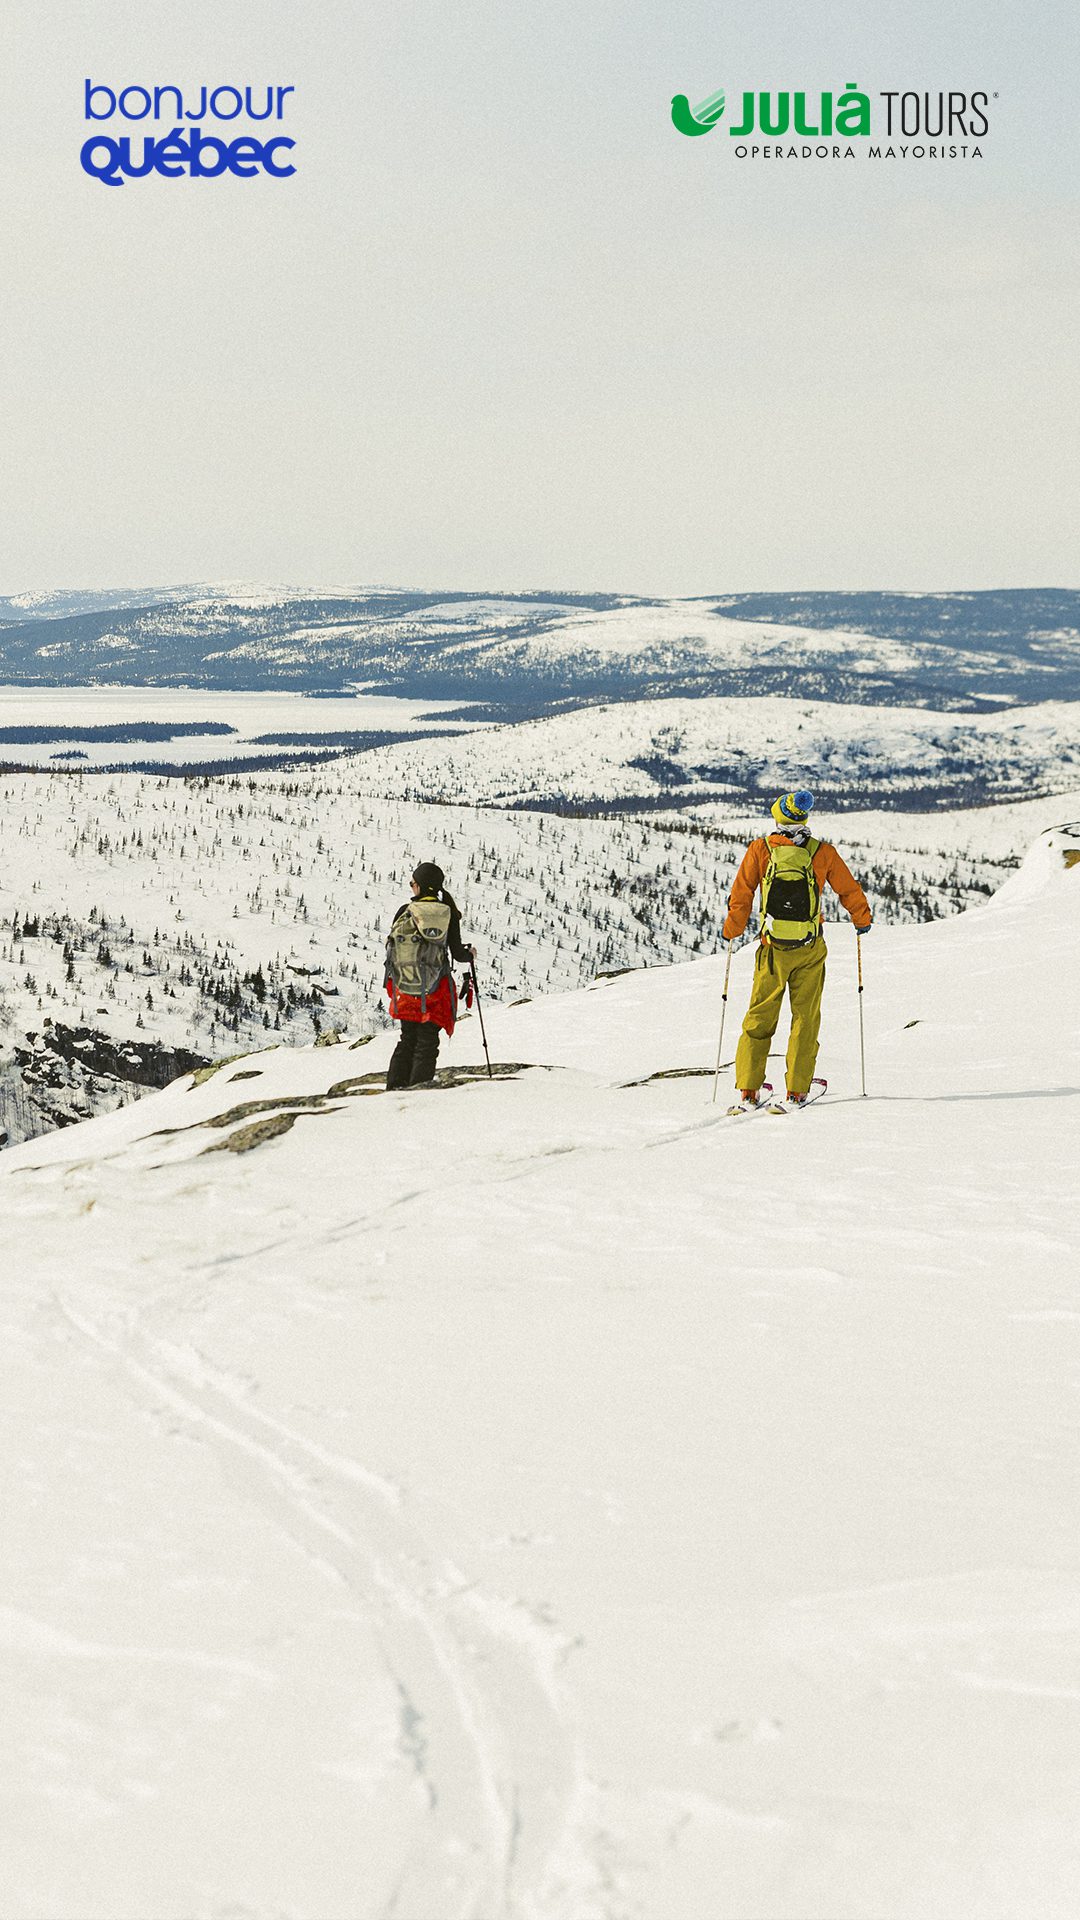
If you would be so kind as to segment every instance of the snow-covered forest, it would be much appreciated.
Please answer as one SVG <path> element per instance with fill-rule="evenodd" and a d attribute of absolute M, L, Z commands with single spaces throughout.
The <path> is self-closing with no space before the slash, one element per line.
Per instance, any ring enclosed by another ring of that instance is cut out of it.
<path fill-rule="evenodd" d="M 14 1141 L 118 1104 L 173 1077 L 192 1057 L 209 1060 L 279 1035 L 301 1045 L 328 1028 L 365 1036 L 385 1025 L 381 990 L 385 934 L 417 859 L 438 858 L 479 950 L 480 978 L 492 999 L 511 1000 L 578 987 L 603 972 L 667 963 L 716 950 L 724 902 L 746 839 L 764 824 L 752 814 L 597 816 L 403 801 L 362 791 L 387 782 L 381 756 L 365 755 L 314 770 L 181 779 L 150 775 L 8 774 L 0 783 L 0 1124 Z M 822 822 L 850 853 L 883 921 L 931 919 L 987 896 L 1010 870 L 1017 838 L 1052 817 L 1058 801 L 982 811 L 983 838 L 968 835 L 969 814 L 901 818 L 856 816 Z"/>

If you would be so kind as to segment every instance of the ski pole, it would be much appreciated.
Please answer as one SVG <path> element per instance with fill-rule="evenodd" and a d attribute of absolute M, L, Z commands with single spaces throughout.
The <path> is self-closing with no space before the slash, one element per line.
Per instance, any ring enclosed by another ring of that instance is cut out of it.
<path fill-rule="evenodd" d="M 732 942 L 727 942 L 727 956 L 722 997 L 722 1009 L 712 1099 L 712 1103 L 716 1101 L 722 1050 L 732 952 Z"/>
<path fill-rule="evenodd" d="M 862 939 L 857 935 L 858 977 L 858 995 L 860 1046 L 861 1080 L 861 1091 L 862 1097 L 866 1097 L 865 1067 L 865 1050 L 863 1000 L 862 952 Z"/>
<path fill-rule="evenodd" d="M 479 990 L 474 961 L 470 957 L 470 972 L 475 996 L 484 1052 L 487 1066 L 487 1074 L 489 1079 L 493 1078 L 492 1069 L 484 1025 L 480 992 Z"/>

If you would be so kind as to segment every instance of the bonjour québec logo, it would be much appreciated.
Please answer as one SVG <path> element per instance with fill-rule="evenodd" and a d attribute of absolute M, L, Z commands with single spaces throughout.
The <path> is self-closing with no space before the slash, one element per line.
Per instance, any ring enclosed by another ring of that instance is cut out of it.
<path fill-rule="evenodd" d="M 725 90 L 717 90 L 693 106 L 686 94 L 676 94 L 671 100 L 671 120 L 678 133 L 698 139 L 717 130 L 723 120 L 737 159 L 777 159 L 967 160 L 984 158 L 980 142 L 989 132 L 990 91 L 884 90 L 873 96 L 849 81 L 842 92 L 743 90 L 734 96 L 733 111 L 727 111 Z"/>
<path fill-rule="evenodd" d="M 294 86 L 273 84 L 200 86 L 184 89 L 178 86 L 130 84 L 119 88 L 86 77 L 84 95 L 84 118 L 96 126 L 80 148 L 82 170 L 110 188 L 155 175 L 163 179 L 288 178 L 297 172 L 292 157 L 296 142 L 283 128 Z"/>

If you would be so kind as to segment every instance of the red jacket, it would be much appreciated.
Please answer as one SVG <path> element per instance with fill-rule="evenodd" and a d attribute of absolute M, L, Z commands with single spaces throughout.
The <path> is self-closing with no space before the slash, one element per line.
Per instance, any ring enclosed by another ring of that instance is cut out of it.
<path fill-rule="evenodd" d="M 722 936 L 726 941 L 735 938 L 745 930 L 753 907 L 755 894 L 765 875 L 769 863 L 771 846 L 795 844 L 787 835 L 778 832 L 752 841 L 745 854 L 729 896 L 729 910 L 723 926 Z M 829 842 L 822 842 L 813 856 L 812 863 L 820 895 L 826 884 L 833 888 L 856 927 L 870 927 L 872 914 L 864 892 L 835 848 Z"/>
<path fill-rule="evenodd" d="M 418 1023 L 436 1024 L 450 1036 L 453 1032 L 456 1018 L 457 990 L 452 974 L 447 974 L 426 997 L 426 1013 L 419 997 L 397 992 L 392 982 L 387 983 L 390 1016 L 394 1019 Z"/>

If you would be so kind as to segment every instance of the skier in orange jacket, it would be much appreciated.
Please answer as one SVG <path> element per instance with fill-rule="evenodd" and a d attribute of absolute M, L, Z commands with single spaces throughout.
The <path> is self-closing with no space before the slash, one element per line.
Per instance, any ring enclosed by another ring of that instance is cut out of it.
<path fill-rule="evenodd" d="M 723 930 L 724 940 L 736 939 L 746 928 L 759 886 L 762 891 L 761 940 L 756 958 L 751 998 L 736 1053 L 736 1082 L 743 1104 L 756 1105 L 786 992 L 791 998 L 791 1028 L 786 1060 L 788 1101 L 795 1107 L 804 1103 L 812 1081 L 816 1061 L 827 948 L 822 930 L 821 895 L 826 884 L 834 889 L 860 936 L 868 930 L 873 920 L 866 896 L 835 847 L 810 835 L 808 820 L 814 796 L 800 790 L 780 797 L 771 808 L 776 830 L 750 843 L 731 890 Z"/>

